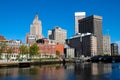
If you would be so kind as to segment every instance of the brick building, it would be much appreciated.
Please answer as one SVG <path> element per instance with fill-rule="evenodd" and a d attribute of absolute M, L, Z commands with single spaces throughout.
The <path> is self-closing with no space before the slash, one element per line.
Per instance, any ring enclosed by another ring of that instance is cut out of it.
<path fill-rule="evenodd" d="M 61 56 L 64 52 L 64 45 L 62 44 L 56 44 L 55 45 L 54 40 L 44 39 L 46 38 L 37 40 L 38 45 L 39 47 L 39 51 L 41 55 L 41 58 L 45 58 L 56 57 L 56 51 L 58 50 L 60 53 Z"/>

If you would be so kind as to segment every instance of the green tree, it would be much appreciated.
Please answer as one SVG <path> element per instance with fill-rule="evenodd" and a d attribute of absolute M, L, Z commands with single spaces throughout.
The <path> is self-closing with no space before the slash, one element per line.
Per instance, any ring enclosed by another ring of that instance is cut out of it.
<path fill-rule="evenodd" d="M 23 55 L 28 54 L 28 50 L 27 46 L 23 45 L 22 44 L 19 48 L 21 56 L 22 54 L 22 58 L 23 60 Z"/>
<path fill-rule="evenodd" d="M 58 50 L 56 50 L 56 56 L 59 57 L 60 55 L 60 51 Z"/>
<path fill-rule="evenodd" d="M 7 56 L 6 54 L 7 61 L 10 59 L 11 55 L 14 51 L 14 48 L 12 47 L 8 47 L 7 50 Z"/>
<path fill-rule="evenodd" d="M 7 46 L 6 42 L 2 41 L 0 41 L 0 60 L 3 52 L 4 54 L 6 52 L 6 48 Z"/>
<path fill-rule="evenodd" d="M 39 48 L 37 44 L 35 42 L 34 44 L 30 46 L 29 51 L 30 57 L 35 58 L 33 57 L 37 55 L 41 53 L 39 53 Z"/>
<path fill-rule="evenodd" d="M 27 58 L 28 60 L 29 52 L 29 47 L 26 47 L 25 52 L 26 56 L 27 54 Z"/>

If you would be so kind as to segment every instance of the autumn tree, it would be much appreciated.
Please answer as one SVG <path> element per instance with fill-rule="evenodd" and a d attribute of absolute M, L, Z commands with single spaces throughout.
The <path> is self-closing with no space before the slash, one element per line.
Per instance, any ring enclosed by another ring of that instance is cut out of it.
<path fill-rule="evenodd" d="M 59 57 L 60 55 L 60 51 L 58 50 L 56 50 L 56 56 Z"/>

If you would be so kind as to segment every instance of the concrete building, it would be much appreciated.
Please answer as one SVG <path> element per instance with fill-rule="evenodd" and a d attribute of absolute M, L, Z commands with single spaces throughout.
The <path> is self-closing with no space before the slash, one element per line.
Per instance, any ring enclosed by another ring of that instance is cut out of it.
<path fill-rule="evenodd" d="M 97 39 L 97 53 L 99 54 L 103 54 L 103 46 L 102 33 L 102 17 L 100 16 L 93 15 L 88 17 L 87 17 L 83 19 L 79 20 L 79 33 L 88 33 L 86 32 L 91 33 L 95 35 L 96 35 Z"/>
<path fill-rule="evenodd" d="M 64 47 L 64 52 L 65 58 L 67 58 L 72 59 L 70 58 L 75 58 L 75 49 L 74 48 L 70 48 L 66 43 Z"/>
<path fill-rule="evenodd" d="M 43 38 L 42 31 L 42 23 L 39 19 L 38 14 L 36 14 L 32 24 L 30 26 L 30 33 L 27 33 L 26 36 L 26 43 L 31 45 L 32 44 L 35 42 L 36 42 L 36 40 Z"/>
<path fill-rule="evenodd" d="M 66 42 L 71 48 L 75 48 L 75 55 L 76 57 L 80 57 L 81 55 L 88 56 L 93 56 L 97 54 L 97 40 L 96 36 L 90 33 L 85 33 L 87 34 L 81 34 L 74 36 L 71 38 L 66 40 Z"/>
<path fill-rule="evenodd" d="M 29 34 L 31 35 L 26 35 L 27 39 L 26 37 L 27 41 L 26 39 L 27 43 L 27 44 L 31 45 L 31 44 L 35 43 L 38 38 L 37 39 L 37 35 L 33 35 Z"/>
<path fill-rule="evenodd" d="M 103 35 L 103 54 L 111 55 L 111 49 L 110 40 L 110 36 L 108 35 Z"/>
<path fill-rule="evenodd" d="M 61 27 L 56 26 L 53 30 L 48 30 L 48 38 L 54 40 L 55 40 L 56 44 L 59 43 L 60 44 L 64 44 L 65 42 L 65 40 L 67 36 L 67 31 L 63 29 L 59 28 Z"/>
<path fill-rule="evenodd" d="M 97 39 L 95 35 L 91 34 L 89 35 L 83 36 L 82 39 L 82 52 L 84 56 L 93 56 L 97 55 Z"/>
<path fill-rule="evenodd" d="M 75 49 L 73 48 L 65 48 L 64 50 L 65 58 L 70 58 L 68 59 L 75 58 Z"/>
<path fill-rule="evenodd" d="M 111 46 L 111 55 L 118 55 L 119 53 L 118 48 L 118 44 L 116 43 L 112 43 Z"/>
<path fill-rule="evenodd" d="M 75 12 L 74 16 L 75 14 L 75 34 L 79 33 L 79 26 L 78 28 L 79 25 L 78 20 L 80 20 L 84 18 L 85 18 L 86 14 L 85 12 Z"/>
<path fill-rule="evenodd" d="M 38 14 L 36 14 L 32 24 L 30 26 L 30 34 L 33 35 L 37 35 L 39 37 L 37 38 L 42 38 L 42 23 L 39 19 Z"/>

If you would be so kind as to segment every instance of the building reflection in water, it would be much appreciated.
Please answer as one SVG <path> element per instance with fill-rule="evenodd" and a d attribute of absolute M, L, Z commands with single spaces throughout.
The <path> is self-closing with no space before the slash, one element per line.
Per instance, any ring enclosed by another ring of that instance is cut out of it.
<path fill-rule="evenodd" d="M 0 80 L 101 80 L 105 79 L 105 80 L 109 78 L 105 78 L 107 77 L 106 76 L 108 77 L 108 73 L 110 78 L 111 77 L 113 69 L 115 70 L 116 69 L 116 65 L 115 64 L 114 68 L 112 64 L 98 63 L 71 63 L 73 64 L 69 63 L 71 64 L 64 64 L 66 65 L 61 64 L 49 65 L 33 66 L 32 66 L 28 68 L 0 68 Z M 118 67 L 117 68 L 118 70 Z"/>
<path fill-rule="evenodd" d="M 41 66 L 38 71 L 38 75 L 39 77 L 40 75 L 39 80 L 65 80 L 65 71 L 63 66 L 58 64 L 59 65 L 50 65 L 46 66 L 45 64 L 45 66 Z"/>
<path fill-rule="evenodd" d="M 110 72 L 112 71 L 112 67 L 110 63 L 106 64 L 108 63 L 105 64 L 101 63 L 93 63 L 92 66 L 92 75 L 96 75 Z"/>
<path fill-rule="evenodd" d="M 112 71 L 112 67 L 111 64 L 96 63 L 79 63 L 81 64 L 76 64 L 75 67 L 75 80 L 81 80 L 79 79 L 84 80 L 103 80 L 104 78 L 103 74 L 108 73 Z"/>

